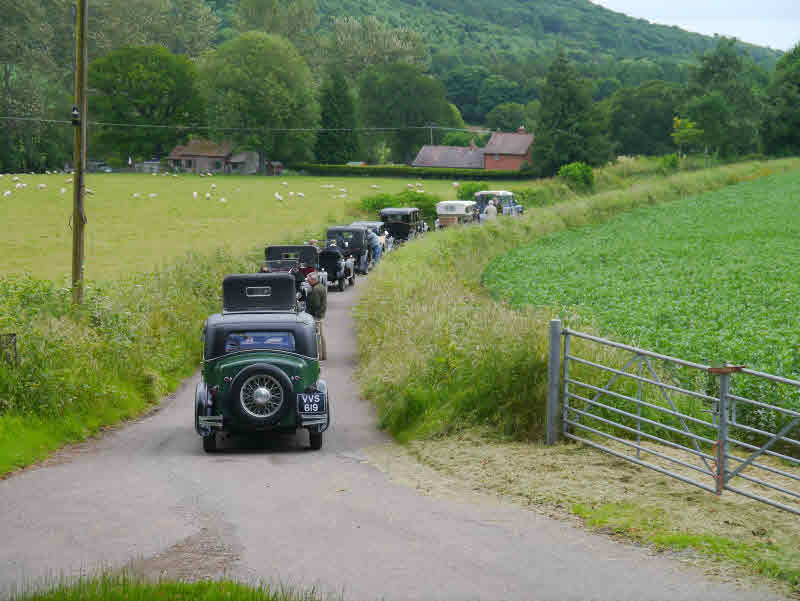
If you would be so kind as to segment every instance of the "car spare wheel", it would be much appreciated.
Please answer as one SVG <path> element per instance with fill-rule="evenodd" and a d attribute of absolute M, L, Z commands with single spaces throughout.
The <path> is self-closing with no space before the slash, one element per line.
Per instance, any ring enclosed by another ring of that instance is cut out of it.
<path fill-rule="evenodd" d="M 264 363 L 252 365 L 242 370 L 234 379 L 231 390 L 232 406 L 241 418 L 251 423 L 261 425 L 273 425 L 279 423 L 292 405 L 291 395 L 293 388 L 288 376 L 280 369 L 272 365 Z"/>

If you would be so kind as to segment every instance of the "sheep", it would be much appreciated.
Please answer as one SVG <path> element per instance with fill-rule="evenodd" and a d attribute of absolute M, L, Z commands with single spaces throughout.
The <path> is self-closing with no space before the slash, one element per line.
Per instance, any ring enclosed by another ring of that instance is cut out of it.
<path fill-rule="evenodd" d="M 149 196 L 149 198 L 155 198 L 159 195 L 156 193 L 151 193 L 147 196 Z"/>
<path fill-rule="evenodd" d="M 62 187 L 60 190 L 60 194 L 62 194 L 62 195 L 66 193 L 66 188 Z"/>
<path fill-rule="evenodd" d="M 208 200 L 211 198 L 211 194 L 210 193 L 206 193 L 205 195 L 205 199 Z"/>
<path fill-rule="evenodd" d="M 223 197 L 219 199 L 219 202 L 224 203 L 228 202 L 227 201 L 225 197 Z"/>
<path fill-rule="evenodd" d="M 301 192 L 298 192 L 297 195 L 298 197 L 305 198 L 305 194 Z"/>
<path fill-rule="evenodd" d="M 275 192 L 274 197 L 279 201 L 283 201 L 283 197 L 277 192 Z"/>
<path fill-rule="evenodd" d="M 292 197 L 296 194 L 295 193 L 294 191 L 290 191 L 289 194 L 290 197 Z"/>
<path fill-rule="evenodd" d="M 138 198 L 140 197 L 140 193 L 136 192 L 132 194 L 133 198 Z"/>
<path fill-rule="evenodd" d="M 408 185 L 407 183 L 407 187 L 410 188 L 414 188 L 414 185 L 413 185 L 409 183 Z"/>
<path fill-rule="evenodd" d="M 420 182 L 416 182 L 416 187 L 423 187 L 423 184 Z"/>
<path fill-rule="evenodd" d="M 73 183 L 73 178 L 68 178 L 65 183 L 69 184 Z"/>
<path fill-rule="evenodd" d="M 93 190 L 89 188 L 85 188 L 85 193 L 89 195 L 93 195 L 94 193 L 94 191 Z"/>
<path fill-rule="evenodd" d="M 16 189 L 21 189 L 23 188 L 23 184 L 18 182 L 15 186 Z"/>
<path fill-rule="evenodd" d="M 454 182 L 452 183 L 453 187 L 457 187 L 456 188 L 460 186 L 460 183 L 458 182 Z"/>
<path fill-rule="evenodd" d="M 42 183 L 40 183 L 37 187 L 37 189 L 42 190 L 46 189 L 46 184 Z"/>
<path fill-rule="evenodd" d="M 198 193 L 199 192 L 195 191 L 193 193 L 193 198 L 196 199 L 198 198 Z"/>
<path fill-rule="evenodd" d="M 12 176 L 12 181 L 14 182 L 18 182 L 20 178 L 18 176 L 14 176 L 13 178 Z"/>
<path fill-rule="evenodd" d="M 216 189 L 216 184 L 212 183 L 211 185 L 211 189 L 214 190 Z"/>
<path fill-rule="evenodd" d="M 283 186 L 287 186 L 289 185 L 288 182 L 284 181 L 282 183 Z"/>
<path fill-rule="evenodd" d="M 4 197 L 9 197 L 7 196 L 11 195 L 11 190 L 6 190 L 3 194 Z"/>
<path fill-rule="evenodd" d="M 374 184 L 370 186 L 372 189 L 378 189 L 378 186 Z"/>

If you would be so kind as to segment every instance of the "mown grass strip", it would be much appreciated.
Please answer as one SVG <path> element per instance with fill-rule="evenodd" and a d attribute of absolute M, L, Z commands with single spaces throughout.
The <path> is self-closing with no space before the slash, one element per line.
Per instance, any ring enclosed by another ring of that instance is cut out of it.
<path fill-rule="evenodd" d="M 429 236 L 394 253 L 373 274 L 370 285 L 355 312 L 360 354 L 359 380 L 363 393 L 377 404 L 382 425 L 401 440 L 454 430 L 465 425 L 486 424 L 503 433 L 535 441 L 543 434 L 547 360 L 547 323 L 553 311 L 517 310 L 491 299 L 481 285 L 483 271 L 493 258 L 513 248 L 558 231 L 602 222 L 633 208 L 654 205 L 723 188 L 730 185 L 800 168 L 800 159 L 774 161 L 746 163 L 640 181 L 622 190 L 609 191 L 530 211 L 521 219 L 504 219 L 493 225 L 448 230 Z"/>

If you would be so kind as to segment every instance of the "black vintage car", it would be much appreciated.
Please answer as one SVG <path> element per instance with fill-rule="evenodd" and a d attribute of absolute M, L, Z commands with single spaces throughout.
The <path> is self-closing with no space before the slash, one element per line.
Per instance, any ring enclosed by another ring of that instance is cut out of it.
<path fill-rule="evenodd" d="M 382 221 L 358 221 L 351 224 L 351 226 L 365 227 L 373 231 L 378 236 L 382 246 L 384 254 L 390 252 L 393 246 L 393 237 L 386 228 L 386 224 Z"/>
<path fill-rule="evenodd" d="M 426 227 L 420 209 L 413 207 L 403 207 L 401 208 L 385 208 L 380 211 L 381 220 L 385 224 L 386 228 L 393 238 L 395 245 L 424 234 Z"/>
<path fill-rule="evenodd" d="M 230 275 L 223 280 L 223 312 L 207 317 L 203 330 L 203 359 L 201 380 L 196 389 L 195 404 L 195 429 L 203 439 L 203 447 L 206 452 L 216 451 L 220 435 L 224 433 L 254 435 L 272 432 L 294 432 L 298 429 L 308 429 L 311 449 L 321 448 L 323 433 L 330 425 L 330 402 L 325 381 L 320 379 L 317 330 L 312 316 L 298 310 L 294 276 L 284 273 Z"/>
<path fill-rule="evenodd" d="M 372 262 L 371 257 L 371 253 L 366 235 L 368 228 L 356 226 L 337 226 L 328 228 L 326 235 L 329 246 L 332 241 L 346 258 L 353 258 L 355 268 L 358 273 L 365 274 L 369 271 Z"/>
<path fill-rule="evenodd" d="M 313 245 L 273 245 L 265 247 L 265 270 L 270 273 L 283 272 L 293 273 L 299 283 L 305 280 L 306 276 L 312 272 L 319 272 L 321 283 L 326 284 L 325 274 L 320 272 L 319 261 L 319 250 Z"/>
<path fill-rule="evenodd" d="M 346 257 L 334 242 L 324 249 L 319 254 L 319 259 L 320 269 L 325 272 L 327 285 L 335 284 L 339 291 L 343 291 L 348 283 L 354 286 L 356 274 L 353 257 Z"/>

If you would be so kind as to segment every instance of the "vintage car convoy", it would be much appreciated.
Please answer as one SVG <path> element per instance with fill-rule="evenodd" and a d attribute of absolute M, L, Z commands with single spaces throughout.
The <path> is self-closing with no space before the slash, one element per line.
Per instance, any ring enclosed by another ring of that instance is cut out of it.
<path fill-rule="evenodd" d="M 472 222 L 477 219 L 477 205 L 475 201 L 452 200 L 454 201 L 444 201 L 437 203 L 436 208 L 437 212 L 436 229 L 438 229 Z"/>
<path fill-rule="evenodd" d="M 260 435 L 271 432 L 294 432 L 299 429 L 308 429 L 311 449 L 321 449 L 324 433 L 330 425 L 330 399 L 325 381 L 320 379 L 317 332 L 312 316 L 298 310 L 295 278 L 289 273 L 258 273 L 227 276 L 223 282 L 223 312 L 207 318 L 203 330 L 203 363 L 201 380 L 196 389 L 195 404 L 195 429 L 202 439 L 205 452 L 216 452 L 219 436 L 224 433 L 250 435 Z"/>
<path fill-rule="evenodd" d="M 326 233 L 327 243 L 334 242 L 345 258 L 352 258 L 357 272 L 361 274 L 366 274 L 370 270 L 372 263 L 372 254 L 367 241 L 367 228 L 356 226 L 338 226 L 329 228 Z"/>
<path fill-rule="evenodd" d="M 482 191 L 476 192 L 474 197 L 477 204 L 478 212 L 482 215 L 484 214 L 489 201 L 492 199 L 499 203 L 498 210 L 498 214 L 516 216 L 523 214 L 524 208 L 515 198 L 513 193 L 509 191 L 497 190 L 493 191 Z"/>
<path fill-rule="evenodd" d="M 426 227 L 421 212 L 418 208 L 410 207 L 404 207 L 400 208 L 385 208 L 380 211 L 381 220 L 394 239 L 396 245 L 424 234 Z"/>
<path fill-rule="evenodd" d="M 381 242 L 384 254 L 385 254 L 391 251 L 393 247 L 393 240 L 392 236 L 386 228 L 386 224 L 381 221 L 358 221 L 352 223 L 351 226 L 364 227 L 374 232 L 379 238 Z"/>
<path fill-rule="evenodd" d="M 336 285 L 339 291 L 344 291 L 348 283 L 354 286 L 356 274 L 353 257 L 346 257 L 335 242 L 319 252 L 319 258 L 320 269 L 325 272 L 327 285 Z"/>

